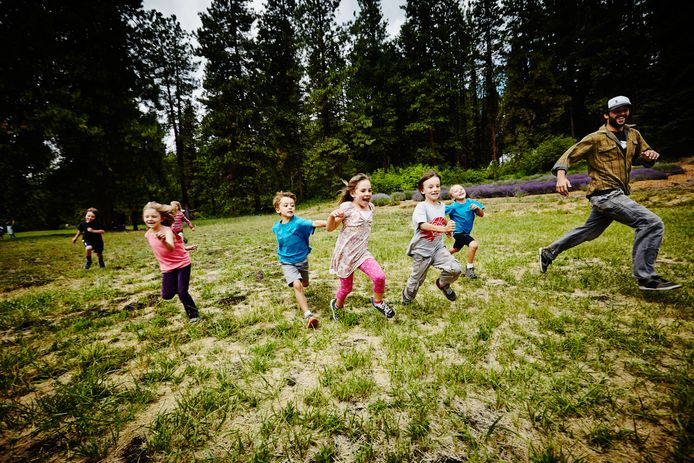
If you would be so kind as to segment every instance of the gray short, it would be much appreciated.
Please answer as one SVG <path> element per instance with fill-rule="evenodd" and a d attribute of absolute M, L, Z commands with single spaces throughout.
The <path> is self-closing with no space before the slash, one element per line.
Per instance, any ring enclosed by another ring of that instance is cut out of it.
<path fill-rule="evenodd" d="M 285 279 L 289 287 L 293 286 L 293 282 L 297 280 L 301 280 L 307 282 L 309 281 L 309 270 L 308 261 L 307 259 L 301 262 L 292 264 L 293 263 L 280 263 Z"/>

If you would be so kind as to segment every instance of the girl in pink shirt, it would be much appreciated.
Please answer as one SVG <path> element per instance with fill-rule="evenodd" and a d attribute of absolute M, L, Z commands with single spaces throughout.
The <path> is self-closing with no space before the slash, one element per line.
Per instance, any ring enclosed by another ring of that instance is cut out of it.
<path fill-rule="evenodd" d="M 183 222 L 185 222 L 188 226 L 191 231 L 195 231 L 195 227 L 189 219 L 185 215 L 180 202 L 176 201 L 173 201 L 169 204 L 172 208 L 173 221 L 170 227 L 171 227 L 173 233 L 179 235 L 182 239 L 185 244 L 188 241 L 185 237 L 183 233 Z"/>
<path fill-rule="evenodd" d="M 162 274 L 162 286 L 161 293 L 163 298 L 167 300 L 171 299 L 177 294 L 182 303 L 191 323 L 199 322 L 199 313 L 195 304 L 188 291 L 191 269 L 191 262 L 188 251 L 197 249 L 197 245 L 185 246 L 182 239 L 169 228 L 173 221 L 173 212 L 171 206 L 161 204 L 154 202 L 148 202 L 143 209 L 143 219 L 148 228 L 145 235 L 159 263 Z"/>

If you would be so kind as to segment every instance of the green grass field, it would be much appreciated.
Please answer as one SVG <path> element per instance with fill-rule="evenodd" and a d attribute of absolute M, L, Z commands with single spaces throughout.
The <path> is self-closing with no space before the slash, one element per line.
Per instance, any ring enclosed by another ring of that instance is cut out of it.
<path fill-rule="evenodd" d="M 487 216 L 476 221 L 473 233 L 480 243 L 476 267 L 480 279 L 455 282 L 458 300 L 450 304 L 434 286 L 434 268 L 413 305 L 402 306 L 398 298 L 412 266 L 404 251 L 411 236 L 412 203 L 377 208 L 370 248 L 387 274 L 386 298 L 398 313 L 388 321 L 370 306 L 370 281 L 359 273 L 342 318 L 332 322 L 328 306 L 338 282 L 327 270 L 337 234 L 318 230 L 312 238 L 310 304 L 322 319 L 318 330 L 307 330 L 277 262 L 271 215 L 196 222 L 197 230 L 186 235 L 201 248 L 193 254 L 191 293 L 201 309 L 202 322 L 189 325 L 179 302 L 161 300 L 159 269 L 141 231 L 105 234 L 107 269 L 82 270 L 83 247 L 69 244 L 73 232 L 18 234 L 18 240 L 0 242 L 1 418 L 0 461 L 219 462 L 685 462 L 694 457 L 694 266 L 692 261 L 694 193 L 678 188 L 635 193 L 634 198 L 663 217 L 667 233 L 657 263 L 662 276 L 685 285 L 680 291 L 643 293 L 631 278 L 632 229 L 614 223 L 601 238 L 566 252 L 542 275 L 537 268 L 537 250 L 583 222 L 590 209 L 581 192 L 564 199 L 554 195 L 486 200 Z M 313 219 L 325 218 L 334 205 L 314 205 L 305 209 L 298 205 L 298 215 Z"/>

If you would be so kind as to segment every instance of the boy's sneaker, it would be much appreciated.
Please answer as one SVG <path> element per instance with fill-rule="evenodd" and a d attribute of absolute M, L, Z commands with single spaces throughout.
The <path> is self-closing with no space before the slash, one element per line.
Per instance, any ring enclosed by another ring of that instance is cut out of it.
<path fill-rule="evenodd" d="M 645 279 L 639 280 L 639 288 L 642 290 L 660 291 L 677 289 L 682 287 L 682 285 L 668 281 L 658 275 L 649 279 Z"/>
<path fill-rule="evenodd" d="M 470 279 L 476 279 L 477 277 L 477 276 L 474 271 L 474 268 L 467 268 L 466 273 L 466 277 Z"/>
<path fill-rule="evenodd" d="M 408 305 L 412 303 L 412 300 L 405 297 L 404 288 L 403 291 L 401 293 L 401 303 L 404 305 Z"/>
<path fill-rule="evenodd" d="M 437 279 L 435 283 L 438 289 L 442 291 L 446 298 L 450 301 L 455 301 L 457 296 L 455 292 L 451 289 L 450 285 L 448 284 L 442 287 L 439 284 L 439 280 Z"/>
<path fill-rule="evenodd" d="M 91 260 L 87 260 L 83 266 L 84 269 L 88 269 L 90 268 L 92 263 Z"/>
<path fill-rule="evenodd" d="M 97 263 L 99 263 L 99 267 L 101 268 L 105 268 L 105 262 L 102 260 L 101 260 Z"/>
<path fill-rule="evenodd" d="M 338 313 L 339 309 L 336 304 L 336 298 L 332 298 L 330 302 L 330 305 L 332 320 L 337 321 L 338 317 Z"/>
<path fill-rule="evenodd" d="M 316 318 L 313 314 L 309 314 L 305 316 L 306 327 L 310 329 L 314 329 L 318 327 L 319 321 L 317 317 Z"/>
<path fill-rule="evenodd" d="M 385 317 L 389 319 L 394 317 L 395 315 L 395 311 L 384 301 L 380 301 L 382 302 L 378 303 L 375 302 L 373 297 L 372 296 L 371 300 L 373 307 L 380 311 Z"/>
<path fill-rule="evenodd" d="M 194 318 L 190 318 L 189 321 L 190 324 L 195 324 L 201 321 L 199 317 L 192 317 Z"/>
<path fill-rule="evenodd" d="M 548 266 L 552 263 L 553 259 L 548 251 L 544 248 L 539 248 L 538 255 L 540 269 L 541 273 L 546 273 Z"/>

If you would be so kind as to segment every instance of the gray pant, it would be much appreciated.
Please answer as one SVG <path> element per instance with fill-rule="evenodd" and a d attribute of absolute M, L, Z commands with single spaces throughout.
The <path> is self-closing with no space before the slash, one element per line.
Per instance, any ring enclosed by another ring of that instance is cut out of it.
<path fill-rule="evenodd" d="M 600 236 L 613 220 L 635 229 L 635 236 L 632 252 L 632 275 L 638 279 L 647 279 L 656 276 L 655 263 L 664 234 L 664 225 L 661 219 L 651 211 L 632 200 L 619 189 L 599 196 L 594 196 L 590 198 L 592 209 L 590 214 L 584 225 L 572 230 L 546 248 L 554 258 L 564 251 L 586 241 L 590 241 Z"/>
<path fill-rule="evenodd" d="M 439 281 L 442 286 L 452 283 L 457 280 L 462 271 L 461 265 L 450 253 L 444 246 L 431 256 L 425 257 L 415 253 L 412 255 L 413 261 L 413 268 L 403 291 L 403 300 L 410 301 L 414 299 L 417 293 L 419 288 L 426 278 L 429 267 L 432 266 L 441 271 Z"/>

